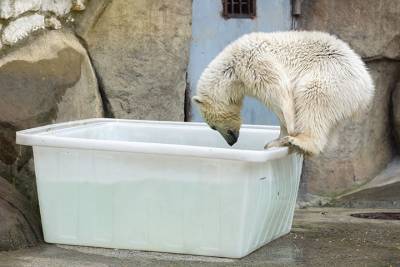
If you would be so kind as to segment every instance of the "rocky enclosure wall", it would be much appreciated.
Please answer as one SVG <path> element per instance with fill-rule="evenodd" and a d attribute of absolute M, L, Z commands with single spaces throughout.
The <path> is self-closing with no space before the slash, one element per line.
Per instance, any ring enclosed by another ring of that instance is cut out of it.
<path fill-rule="evenodd" d="M 400 38 L 400 1 L 383 0 L 302 0 L 301 13 L 296 19 L 298 30 L 316 30 L 330 32 L 348 43 L 364 60 L 375 83 L 376 91 L 372 107 L 368 113 L 360 119 L 344 122 L 335 129 L 326 149 L 320 156 L 313 158 L 307 158 L 303 167 L 302 184 L 302 194 L 305 199 L 313 195 L 327 196 L 332 197 L 347 193 L 368 182 L 385 169 L 398 152 L 395 145 L 395 139 L 400 140 Z M 400 182 L 400 176 L 391 182 Z M 400 191 L 396 199 L 399 205 Z"/>
<path fill-rule="evenodd" d="M 41 238 L 38 215 L 33 163 L 31 148 L 16 146 L 15 141 L 15 131 L 56 122 L 104 116 L 120 118 L 166 120 L 184 120 L 185 79 L 191 32 L 191 0 L 178 1 L 172 0 L 137 0 L 133 1 L 115 0 L 0 0 L 0 250 L 13 249 L 36 244 Z"/>

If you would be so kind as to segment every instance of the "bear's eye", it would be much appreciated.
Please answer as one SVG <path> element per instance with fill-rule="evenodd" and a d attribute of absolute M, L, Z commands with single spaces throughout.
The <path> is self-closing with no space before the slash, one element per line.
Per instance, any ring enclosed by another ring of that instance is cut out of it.
<path fill-rule="evenodd" d="M 209 127 L 213 130 L 216 130 L 216 127 L 215 126 L 211 126 Z"/>

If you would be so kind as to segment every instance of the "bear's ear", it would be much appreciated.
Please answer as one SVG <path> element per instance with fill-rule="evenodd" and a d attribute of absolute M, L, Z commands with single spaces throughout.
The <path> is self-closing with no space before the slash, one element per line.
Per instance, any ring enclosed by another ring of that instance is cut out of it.
<path fill-rule="evenodd" d="M 203 104 L 203 102 L 199 96 L 193 96 L 192 99 L 192 101 L 198 104 Z"/>

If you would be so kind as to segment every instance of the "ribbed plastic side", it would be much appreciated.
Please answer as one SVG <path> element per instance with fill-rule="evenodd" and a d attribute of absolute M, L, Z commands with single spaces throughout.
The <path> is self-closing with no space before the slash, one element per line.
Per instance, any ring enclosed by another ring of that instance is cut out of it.
<path fill-rule="evenodd" d="M 244 240 L 243 245 L 245 246 L 242 250 L 247 254 L 255 250 L 273 240 L 290 232 L 292 224 L 302 168 L 302 156 L 296 154 L 292 154 L 281 160 L 270 161 L 266 164 L 255 164 L 253 167 L 251 180 L 249 188 L 249 198 L 247 202 L 248 220 L 245 226 Z"/>
<path fill-rule="evenodd" d="M 35 164 L 43 229 L 46 242 L 56 243 L 192 254 L 227 257 L 242 257 L 266 243 L 290 231 L 300 176 L 302 160 L 298 155 L 291 155 L 279 160 L 260 163 L 141 154 L 43 147 L 34 147 Z"/>

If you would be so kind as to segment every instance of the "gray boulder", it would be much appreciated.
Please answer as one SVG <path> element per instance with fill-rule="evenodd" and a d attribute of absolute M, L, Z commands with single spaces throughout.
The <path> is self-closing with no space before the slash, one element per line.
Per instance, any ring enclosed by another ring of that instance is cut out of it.
<path fill-rule="evenodd" d="M 0 251 L 17 249 L 36 245 L 41 239 L 40 221 L 32 206 L 32 204 L 7 181 L 0 176 Z"/>
<path fill-rule="evenodd" d="M 369 182 L 354 190 L 338 197 L 335 204 L 339 206 L 350 208 L 400 208 L 400 158 L 395 158 L 388 166 L 388 167 Z"/>
<path fill-rule="evenodd" d="M 298 27 L 301 29 L 326 31 L 337 35 L 342 39 L 348 42 L 353 49 L 359 53 L 362 57 L 371 59 L 380 58 L 400 59 L 400 1 L 386 0 L 382 0 L 378 2 L 374 0 L 302 0 L 301 14 L 298 21 Z"/>
<path fill-rule="evenodd" d="M 165 120 L 183 120 L 186 82 L 186 70 L 188 62 L 191 31 L 191 1 L 160 0 L 150 1 L 145 0 L 129 1 L 118 0 L 112 1 L 89 1 L 85 12 L 77 16 L 77 32 L 86 43 L 90 55 L 98 75 L 99 82 L 107 102 L 106 111 L 108 116 L 119 118 Z"/>
<path fill-rule="evenodd" d="M 350 46 L 365 59 L 376 86 L 376 94 L 370 111 L 360 118 L 342 123 L 333 131 L 329 143 L 324 152 L 319 157 L 305 159 L 302 178 L 301 196 L 312 195 L 335 196 L 353 189 L 370 180 L 383 170 L 392 159 L 394 154 L 393 138 L 391 134 L 392 128 L 390 117 L 391 96 L 394 84 L 398 81 L 400 52 L 400 2 L 387 0 L 379 1 L 379 9 L 374 0 L 357 0 L 353 1 L 341 0 L 305 0 L 302 4 L 301 14 L 297 20 L 298 29 L 309 30 L 318 30 L 332 33 L 350 44 Z"/>
<path fill-rule="evenodd" d="M 57 122 L 95 117 L 101 117 L 103 113 L 101 97 L 98 91 L 97 81 L 86 51 L 73 34 L 66 32 L 51 31 L 44 33 L 28 44 L 3 56 L 0 61 L 0 175 L 12 181 L 20 191 L 30 198 L 34 199 L 34 186 L 32 162 L 32 153 L 30 148 L 17 146 L 15 142 L 15 132 L 24 129 Z"/>
<path fill-rule="evenodd" d="M 394 133 L 397 146 L 400 150 L 400 81 L 399 81 L 396 86 L 393 92 L 392 99 L 392 111 L 393 121 Z M 400 76 L 400 67 L 399 69 L 399 78 Z"/>

